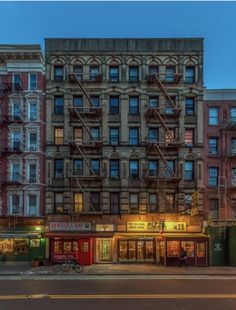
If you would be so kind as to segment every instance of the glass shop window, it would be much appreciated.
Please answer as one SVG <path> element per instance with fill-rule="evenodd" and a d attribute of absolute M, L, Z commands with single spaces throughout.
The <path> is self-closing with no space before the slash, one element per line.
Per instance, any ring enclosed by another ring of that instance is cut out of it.
<path fill-rule="evenodd" d="M 178 241 L 167 241 L 167 256 L 170 257 L 179 257 L 180 251 L 180 242 Z"/>
<path fill-rule="evenodd" d="M 187 257 L 194 257 L 194 241 L 181 241 L 181 247 L 182 247 L 186 250 L 187 254 Z"/>
<path fill-rule="evenodd" d="M 61 241 L 54 241 L 54 253 L 61 254 L 63 253 L 63 242 Z"/>

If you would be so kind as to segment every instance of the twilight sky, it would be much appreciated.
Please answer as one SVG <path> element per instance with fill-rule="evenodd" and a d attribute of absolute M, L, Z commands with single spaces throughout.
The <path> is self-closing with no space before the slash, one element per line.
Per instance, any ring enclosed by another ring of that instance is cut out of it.
<path fill-rule="evenodd" d="M 41 44 L 44 49 L 44 37 L 54 38 L 59 37 L 83 38 L 90 37 L 111 37 L 115 38 L 122 37 L 144 38 L 159 37 L 171 38 L 180 37 L 205 37 L 205 68 L 204 72 L 205 86 L 209 88 L 236 88 L 236 2 L 150 2 L 141 2 L 0 2 L 0 10 L 1 14 L 0 23 L 0 44 Z"/>

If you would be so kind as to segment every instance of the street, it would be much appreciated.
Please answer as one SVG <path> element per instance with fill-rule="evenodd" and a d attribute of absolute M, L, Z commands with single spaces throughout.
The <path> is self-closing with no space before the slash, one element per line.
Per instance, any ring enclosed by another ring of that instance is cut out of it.
<path fill-rule="evenodd" d="M 111 309 L 116 310 L 120 309 L 124 310 L 129 309 L 141 310 L 146 309 L 177 310 L 191 309 L 192 310 L 199 309 L 203 310 L 208 309 L 220 310 L 225 309 L 236 309 L 236 279 L 221 279 L 217 278 L 207 279 L 147 279 L 125 279 L 115 278 L 111 280 L 101 277 L 100 280 L 79 279 L 71 280 L 37 280 L 37 278 L 30 280 L 9 280 L 5 279 L 0 281 L 0 309 L 8 310 L 23 309 L 27 310 L 33 308 L 34 310 L 43 309 L 61 309 L 65 310 L 82 308 L 87 310 L 91 309 L 102 310 Z"/>

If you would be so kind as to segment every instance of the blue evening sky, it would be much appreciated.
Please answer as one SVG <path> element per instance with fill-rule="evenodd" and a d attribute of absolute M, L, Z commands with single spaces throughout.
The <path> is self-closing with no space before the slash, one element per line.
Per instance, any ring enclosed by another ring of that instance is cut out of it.
<path fill-rule="evenodd" d="M 99 37 L 111 37 L 115 38 L 122 37 L 144 38 L 149 37 L 205 37 L 205 69 L 204 73 L 205 85 L 209 88 L 236 88 L 236 2 L 0 2 L 0 9 L 1 14 L 0 23 L 0 44 L 41 44 L 44 48 L 44 37 L 54 38 L 59 37 Z"/>

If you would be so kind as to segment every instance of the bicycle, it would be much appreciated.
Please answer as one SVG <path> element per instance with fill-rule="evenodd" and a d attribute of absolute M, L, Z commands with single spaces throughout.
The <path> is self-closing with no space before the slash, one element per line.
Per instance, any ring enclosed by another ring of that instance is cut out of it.
<path fill-rule="evenodd" d="M 64 263 L 61 264 L 60 269 L 61 271 L 66 272 L 67 272 L 72 269 L 73 271 L 74 269 L 77 273 L 81 273 L 83 270 L 83 266 L 81 265 L 76 261 L 72 259 L 66 259 Z"/>

